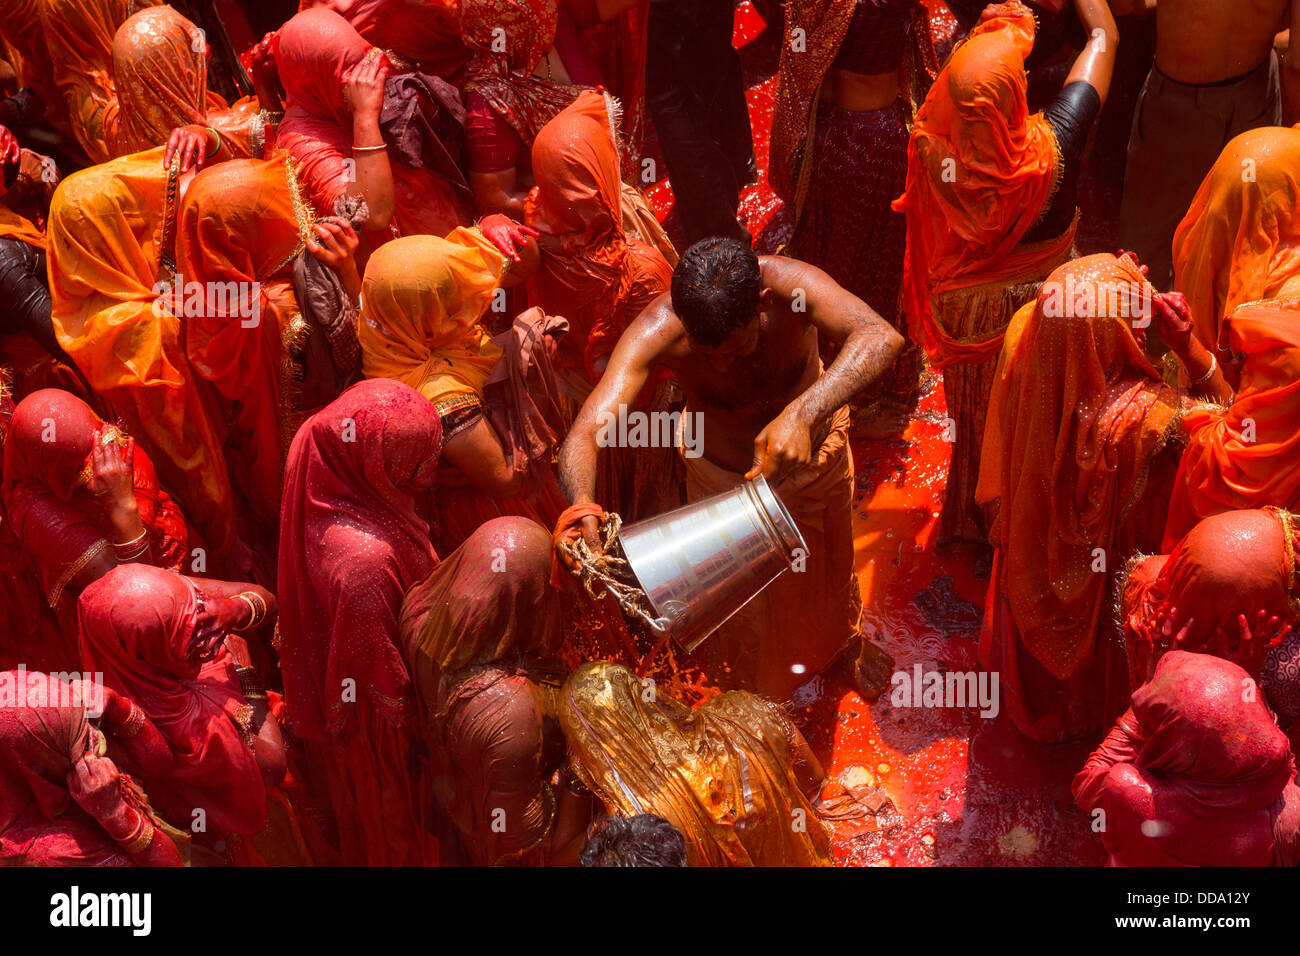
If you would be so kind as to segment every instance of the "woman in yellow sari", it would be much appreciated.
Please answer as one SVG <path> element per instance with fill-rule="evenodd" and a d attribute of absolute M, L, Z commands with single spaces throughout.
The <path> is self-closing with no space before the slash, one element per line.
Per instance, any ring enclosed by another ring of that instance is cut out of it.
<path fill-rule="evenodd" d="M 384 244 L 369 258 L 362 287 L 362 317 L 359 330 L 363 371 L 367 378 L 390 378 L 409 385 L 434 404 L 443 424 L 444 457 L 451 467 L 440 469 L 437 499 L 439 514 L 438 551 L 445 554 L 459 545 L 483 522 L 502 515 L 523 515 L 551 528 L 567 504 L 556 484 L 551 459 L 565 428 L 551 364 L 552 343 L 568 326 L 534 308 L 520 315 L 507 333 L 494 339 L 485 327 L 506 273 L 506 257 L 478 230 L 461 227 L 444 239 L 432 236 L 406 236 Z"/>
<path fill-rule="evenodd" d="M 607 662 L 591 662 L 580 667 L 567 682 L 559 703 L 559 719 L 569 747 L 569 762 L 574 775 L 600 799 L 608 811 L 625 817 L 648 813 L 666 819 L 685 835 L 689 866 L 830 866 L 830 837 L 812 808 L 822 781 L 821 769 L 800 733 L 776 705 L 753 694 L 733 690 L 693 710 L 654 690 L 625 667 Z"/>
<path fill-rule="evenodd" d="M 212 408 L 195 386 L 195 375 L 185 355 L 183 322 L 168 305 L 169 296 L 161 295 L 175 280 L 174 253 L 176 214 L 182 178 L 163 169 L 161 147 L 89 168 L 66 177 L 54 195 L 47 234 L 53 322 L 58 340 L 99 395 L 109 401 L 156 464 L 160 481 L 195 517 L 207 546 L 219 556 L 229 552 L 235 542 L 234 510 L 230 484 L 222 453 L 222 437 Z"/>
<path fill-rule="evenodd" d="M 1185 294 L 1195 323 L 1194 334 L 1212 354 L 1218 346 L 1223 322 L 1241 304 L 1300 291 L 1282 286 L 1300 273 L 1300 130 L 1287 127 L 1265 127 L 1242 133 L 1230 141 L 1203 181 L 1176 232 L 1173 246 L 1174 288 Z"/>

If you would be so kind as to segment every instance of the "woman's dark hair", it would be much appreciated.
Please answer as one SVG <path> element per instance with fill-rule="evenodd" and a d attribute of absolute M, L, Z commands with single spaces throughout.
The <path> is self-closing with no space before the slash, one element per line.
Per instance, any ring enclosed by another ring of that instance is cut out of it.
<path fill-rule="evenodd" d="M 681 257 L 671 277 L 671 304 L 691 340 L 710 348 L 717 347 L 735 331 L 749 324 L 757 312 L 760 292 L 760 270 L 757 256 L 750 245 L 737 239 L 710 238 L 694 243 Z"/>
<path fill-rule="evenodd" d="M 685 867 L 687 862 L 685 840 L 681 832 L 664 818 L 651 814 L 642 814 L 631 817 L 608 816 L 597 822 L 580 855 L 580 864 L 584 867 Z"/>

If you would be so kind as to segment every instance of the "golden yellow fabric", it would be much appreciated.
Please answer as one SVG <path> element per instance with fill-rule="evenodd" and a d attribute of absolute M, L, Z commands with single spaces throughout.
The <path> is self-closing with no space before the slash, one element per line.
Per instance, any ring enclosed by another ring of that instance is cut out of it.
<path fill-rule="evenodd" d="M 506 263 L 503 255 L 476 230 L 462 227 L 451 232 L 446 239 L 433 236 L 407 236 L 387 242 L 370 257 L 363 282 L 359 339 L 363 354 L 363 373 L 370 378 L 390 378 L 407 384 L 435 403 L 455 395 L 474 394 L 481 399 L 483 387 L 502 353 L 479 322 L 490 308 Z"/>
<path fill-rule="evenodd" d="M 797 732 L 776 706 L 756 695 L 733 690 L 694 710 L 653 690 L 627 668 L 604 661 L 582 665 L 566 683 L 559 706 L 559 718 L 567 740 L 572 769 L 610 811 L 626 816 L 649 813 L 664 817 L 685 835 L 689 865 L 830 866 L 829 835 L 798 786 L 793 770 Z"/>

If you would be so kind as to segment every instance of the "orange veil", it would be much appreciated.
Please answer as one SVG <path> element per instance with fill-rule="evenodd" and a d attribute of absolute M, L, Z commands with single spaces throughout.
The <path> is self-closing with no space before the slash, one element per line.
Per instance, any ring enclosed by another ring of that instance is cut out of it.
<path fill-rule="evenodd" d="M 1199 188 L 1173 239 L 1174 287 L 1186 295 L 1195 324 L 1194 332 L 1203 346 L 1213 351 L 1218 346 L 1222 322 L 1241 303 L 1277 296 L 1286 280 L 1300 273 L 1300 129 L 1267 126 L 1242 133 L 1229 142 Z"/>
<path fill-rule="evenodd" d="M 903 291 L 911 339 L 924 345 L 932 361 L 941 368 L 954 362 L 981 362 L 996 355 L 1001 345 L 1000 332 L 974 343 L 953 339 L 935 322 L 931 297 L 948 290 L 1007 280 L 1058 259 L 1073 240 L 1072 228 L 1059 240 L 1016 248 L 1050 202 L 1059 171 L 1055 137 L 1043 114 L 1029 114 L 1024 60 L 1033 46 L 1035 28 L 1032 13 L 1018 0 L 989 7 L 940 73 L 916 118 L 908 148 L 907 187 L 893 208 L 907 215 L 907 243 Z"/>

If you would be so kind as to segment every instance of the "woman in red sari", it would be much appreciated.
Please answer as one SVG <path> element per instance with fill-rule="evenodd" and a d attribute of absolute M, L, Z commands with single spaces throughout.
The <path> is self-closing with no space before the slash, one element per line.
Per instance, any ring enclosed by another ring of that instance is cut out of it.
<path fill-rule="evenodd" d="M 1039 742 L 1055 742 L 1097 731 L 1117 715 L 1128 690 L 1122 653 L 1114 653 L 1106 629 L 1109 583 L 1133 552 L 1155 550 L 1177 459 L 1170 440 L 1176 437 L 1183 400 L 1152 367 L 1132 326 L 1130 301 L 1148 300 L 1153 292 L 1131 259 L 1102 254 L 1074 260 L 1052 272 L 1038 301 L 1019 310 L 1008 329 L 992 392 L 978 492 L 979 502 L 997 507 L 990 535 L 996 549 L 979 651 L 982 667 L 1001 674 L 1004 706 L 1020 732 Z"/>
<path fill-rule="evenodd" d="M 154 812 L 144 794 L 131 778 L 121 773 L 105 754 L 106 738 L 88 719 L 83 706 L 61 706 L 77 698 L 71 687 L 45 673 L 12 671 L 0 673 L 0 687 L 16 693 L 0 709 L 0 866 L 179 866 L 188 862 L 189 841 L 184 834 L 167 826 Z"/>
<path fill-rule="evenodd" d="M 270 714 L 267 696 L 255 678 L 242 641 L 237 644 L 240 665 L 226 644 L 230 634 L 260 625 L 275 613 L 275 598 L 268 592 L 253 585 L 195 579 L 147 565 L 125 565 L 113 570 L 83 591 L 78 606 L 84 668 L 103 674 L 104 686 L 134 707 L 131 738 L 140 739 L 109 754 L 144 781 L 160 813 L 175 825 L 211 839 L 221 834 L 258 834 L 267 821 L 267 787 L 278 784 L 286 772 L 278 722 Z"/>
<path fill-rule="evenodd" d="M 459 25 L 459 0 L 300 0 L 299 11 L 319 7 L 328 7 L 345 18 L 364 39 L 382 49 L 393 64 L 403 71 L 411 69 L 446 80 L 459 88 L 462 83 L 470 53 L 461 40 Z"/>
<path fill-rule="evenodd" d="M 1294 866 L 1300 863 L 1300 791 L 1294 782 L 1295 764 L 1288 742 L 1259 698 L 1242 693 L 1252 680 L 1237 664 L 1208 655 L 1174 651 L 1162 658 L 1151 681 L 1132 693 L 1132 705 L 1074 779 L 1072 791 L 1078 806 L 1095 821 L 1103 821 L 1102 840 L 1115 866 Z"/>
<path fill-rule="evenodd" d="M 278 639 L 290 725 L 325 775 L 337 823 L 344 863 L 373 865 L 437 863 L 437 845 L 424 826 L 429 804 L 428 776 L 412 770 L 420 763 L 413 724 L 416 708 L 410 676 L 402 658 L 398 621 L 403 595 L 438 564 L 418 502 L 433 486 L 441 449 L 442 424 L 432 404 L 408 385 L 376 378 L 355 385 L 304 424 L 295 437 L 289 453 L 280 531 Z"/>
<path fill-rule="evenodd" d="M 0 493 L 11 529 L 30 557 L 49 606 L 56 611 L 67 647 L 65 667 L 77 667 L 75 603 L 82 590 L 120 563 L 148 563 L 178 571 L 189 558 L 190 537 L 184 516 L 159 484 L 149 456 L 115 426 L 106 425 L 80 399 L 59 390 L 41 390 L 30 395 L 16 406 L 5 446 L 3 483 Z"/>
<path fill-rule="evenodd" d="M 1229 510 L 1273 506 L 1300 512 L 1300 297 L 1287 297 L 1243 304 L 1224 320 L 1220 339 L 1232 357 L 1221 368 L 1224 376 L 1236 392 L 1230 406 L 1202 405 L 1189 411 L 1183 423 L 1189 438 L 1176 478 L 1163 543 L 1166 552 L 1203 517 Z"/>
<path fill-rule="evenodd" d="M 334 215 L 337 201 L 346 195 L 364 199 L 369 210 L 365 236 L 373 247 L 393 236 L 419 234 L 444 235 L 472 218 L 470 207 L 451 184 L 429 168 L 413 168 L 389 153 L 378 123 L 384 96 L 384 82 L 390 70 L 381 50 L 364 40 L 348 22 L 332 10 L 310 9 L 296 15 L 278 32 L 274 57 L 287 98 L 285 116 L 277 134 L 277 146 L 290 152 L 309 201 L 320 215 Z"/>
<path fill-rule="evenodd" d="M 1034 298 L 1047 275 L 1070 256 L 1077 222 L 1076 195 L 1078 171 L 1090 128 L 1108 92 L 1118 35 L 1108 9 L 1102 0 L 1076 0 L 1091 38 L 1071 69 L 1062 92 L 1044 113 L 1029 113 L 1024 60 L 1034 44 L 1035 20 L 1020 0 L 985 7 L 978 24 L 953 52 L 918 112 L 908 147 L 907 188 L 893 208 L 906 214 L 906 242 L 902 295 L 911 339 L 924 347 L 933 366 L 943 371 L 945 401 L 955 430 L 938 534 L 941 543 L 985 541 L 987 521 L 974 500 L 989 393 L 1006 326 L 1017 309 Z"/>

